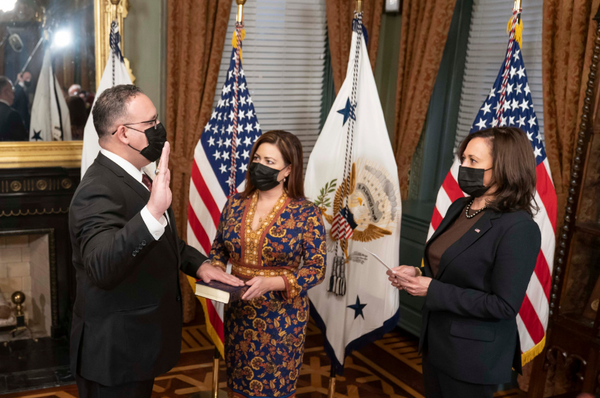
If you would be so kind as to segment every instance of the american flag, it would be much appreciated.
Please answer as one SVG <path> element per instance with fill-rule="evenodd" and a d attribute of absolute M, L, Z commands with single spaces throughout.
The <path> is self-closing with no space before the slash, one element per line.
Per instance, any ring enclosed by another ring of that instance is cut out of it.
<path fill-rule="evenodd" d="M 543 350 L 549 314 L 549 303 L 551 284 L 551 276 L 555 244 L 556 218 L 556 195 L 545 150 L 544 140 L 539 128 L 519 42 L 515 38 L 515 26 L 519 16 L 516 10 L 513 14 L 513 23 L 506 56 L 499 73 L 471 128 L 470 133 L 497 126 L 518 127 L 526 133 L 537 161 L 537 189 L 535 200 L 540 209 L 534 218 L 540 229 L 543 238 L 534 273 L 529 284 L 523 304 L 517 317 L 517 321 L 521 344 L 523 365 L 528 362 Z M 428 239 L 438 227 L 451 203 L 465 195 L 458 186 L 457 179 L 460 162 L 456 159 L 450 171 L 447 175 L 438 194 L 429 232 Z"/>
<path fill-rule="evenodd" d="M 236 48 L 233 48 L 230 63 L 225 82 L 222 88 L 220 97 L 197 145 L 195 151 L 189 196 L 187 243 L 208 255 L 217 230 L 222 210 L 230 194 L 242 189 L 250 158 L 251 149 L 254 143 L 262 133 L 247 84 L 241 60 Z M 200 299 L 205 311 L 207 322 L 207 328 L 217 348 L 223 353 L 224 332 L 223 327 L 223 305 L 209 300 Z"/>

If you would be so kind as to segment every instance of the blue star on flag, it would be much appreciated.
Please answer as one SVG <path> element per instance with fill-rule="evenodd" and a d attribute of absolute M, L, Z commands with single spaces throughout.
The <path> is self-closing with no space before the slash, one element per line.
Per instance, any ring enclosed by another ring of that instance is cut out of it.
<path fill-rule="evenodd" d="M 360 299 L 357 295 L 356 304 L 348 306 L 346 307 L 355 311 L 355 320 L 359 315 L 362 316 L 364 320 L 363 308 L 366 307 L 367 304 L 361 304 Z"/>
<path fill-rule="evenodd" d="M 346 107 L 342 109 L 337 111 L 339 113 L 343 115 L 344 117 L 343 125 L 345 125 L 349 117 L 353 120 L 357 120 L 356 119 L 355 113 L 356 105 L 352 105 L 350 102 L 350 99 L 348 99 L 346 103 Z"/>
<path fill-rule="evenodd" d="M 32 140 L 38 141 L 39 140 L 43 140 L 40 135 L 41 134 L 41 130 L 39 131 L 35 131 L 34 129 L 34 134 L 32 138 Z"/>

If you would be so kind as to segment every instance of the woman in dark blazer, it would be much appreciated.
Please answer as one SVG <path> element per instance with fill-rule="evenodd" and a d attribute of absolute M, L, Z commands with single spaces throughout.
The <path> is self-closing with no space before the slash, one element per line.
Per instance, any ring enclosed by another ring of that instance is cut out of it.
<path fill-rule="evenodd" d="M 516 320 L 540 250 L 541 234 L 532 217 L 535 211 L 536 163 L 528 138 L 521 130 L 514 128 L 494 128 L 470 134 L 462 143 L 458 152 L 461 162 L 458 174 L 459 187 L 470 196 L 453 202 L 440 225 L 426 245 L 424 259 L 423 277 L 419 268 L 403 265 L 388 273 L 392 284 L 412 295 L 426 297 L 422 312 L 422 324 L 419 348 L 423 355 L 423 369 L 426 397 L 492 397 L 497 385 L 511 381 L 512 368 L 521 371 L 521 352 Z"/>

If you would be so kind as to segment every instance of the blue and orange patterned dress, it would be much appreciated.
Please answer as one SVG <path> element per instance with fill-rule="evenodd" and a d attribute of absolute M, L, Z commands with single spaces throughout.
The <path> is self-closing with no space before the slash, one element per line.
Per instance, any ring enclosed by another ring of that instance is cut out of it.
<path fill-rule="evenodd" d="M 268 293 L 250 301 L 240 300 L 230 303 L 225 311 L 225 352 L 227 367 L 229 397 L 267 397 L 294 398 L 303 358 L 306 328 L 309 317 L 309 301 L 307 290 L 323 281 L 326 264 L 326 234 L 320 210 L 308 200 L 292 200 L 284 193 L 258 230 L 252 230 L 258 196 L 255 192 L 250 198 L 242 199 L 238 194 L 229 199 L 222 213 L 217 233 L 210 254 L 212 264 L 224 268 L 229 260 L 233 264 L 232 273 L 246 281 L 256 276 L 272 277 L 283 276 L 286 291 Z"/>

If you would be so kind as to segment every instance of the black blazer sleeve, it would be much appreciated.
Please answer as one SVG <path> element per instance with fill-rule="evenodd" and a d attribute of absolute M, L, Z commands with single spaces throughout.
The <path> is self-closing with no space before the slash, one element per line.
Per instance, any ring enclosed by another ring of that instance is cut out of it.
<path fill-rule="evenodd" d="M 503 319 L 511 319 L 516 317 L 523 301 L 530 278 L 534 270 L 541 243 L 541 235 L 537 224 L 531 220 L 524 220 L 513 225 L 505 231 L 500 241 L 493 259 L 492 247 L 490 247 L 490 255 L 494 262 L 491 279 L 491 293 L 483 292 L 478 290 L 462 288 L 433 279 L 429 287 L 424 306 L 431 311 L 447 311 L 467 317 Z"/>
<path fill-rule="evenodd" d="M 180 266 L 180 270 L 184 273 L 192 277 L 197 278 L 197 272 L 203 262 L 207 260 L 207 257 L 205 256 L 193 247 L 185 243 L 182 239 L 178 238 L 178 246 L 181 259 Z"/>
<path fill-rule="evenodd" d="M 121 216 L 121 203 L 125 203 L 126 198 L 118 198 L 104 185 L 98 183 L 94 189 L 79 190 L 71 205 L 72 227 L 76 232 L 75 237 L 81 250 L 84 269 L 92 284 L 102 289 L 109 290 L 113 289 L 117 286 L 137 267 L 141 265 L 146 255 L 157 242 L 151 234 L 145 224 L 139 212 L 126 223 Z"/>

